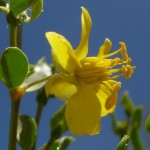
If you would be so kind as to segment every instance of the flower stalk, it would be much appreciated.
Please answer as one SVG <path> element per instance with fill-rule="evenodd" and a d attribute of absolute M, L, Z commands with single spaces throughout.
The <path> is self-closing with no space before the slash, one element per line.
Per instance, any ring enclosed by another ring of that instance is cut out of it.
<path fill-rule="evenodd" d="M 16 150 L 16 142 L 17 128 L 18 115 L 20 106 L 20 99 L 16 101 L 15 102 L 12 98 L 11 103 L 11 113 L 10 124 L 9 139 L 9 150 Z"/>
<path fill-rule="evenodd" d="M 9 138 L 9 142 L 8 149 L 11 150 L 16 150 L 16 145 L 17 127 L 18 117 L 20 105 L 21 99 L 22 96 L 20 96 L 16 98 L 14 98 L 14 94 L 11 93 L 15 93 L 18 94 L 15 91 L 17 90 L 12 90 L 11 92 L 10 90 L 11 104 L 11 112 L 10 121 Z M 19 45 L 17 45 L 17 41 L 20 41 L 17 39 L 21 37 L 21 31 L 20 33 L 19 31 L 20 34 L 17 35 L 18 23 L 19 23 L 17 19 L 12 15 L 14 14 L 9 13 L 7 16 L 7 21 L 9 25 L 10 42 L 10 47 L 19 47 Z"/>
<path fill-rule="evenodd" d="M 37 131 L 39 127 L 39 124 L 43 110 L 44 107 L 43 106 L 41 103 L 38 103 L 37 111 L 36 114 L 35 119 L 37 127 Z M 32 150 L 36 150 L 37 136 L 36 139 L 33 145 Z"/>
<path fill-rule="evenodd" d="M 48 80 L 50 76 L 47 77 L 39 80 L 38 80 L 27 85 L 23 87 L 25 90 L 35 85 L 44 81 Z"/>

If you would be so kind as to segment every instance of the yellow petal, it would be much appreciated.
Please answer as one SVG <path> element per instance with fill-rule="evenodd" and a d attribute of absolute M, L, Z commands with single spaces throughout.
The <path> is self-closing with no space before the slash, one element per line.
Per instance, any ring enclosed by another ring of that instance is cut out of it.
<path fill-rule="evenodd" d="M 74 73 L 76 69 L 79 64 L 79 63 L 75 54 L 74 53 L 71 45 L 67 39 L 61 35 L 54 32 L 47 32 L 46 35 L 46 37 L 52 48 L 52 56 L 53 62 L 57 69 L 59 69 L 60 72 L 67 73 Z"/>
<path fill-rule="evenodd" d="M 69 76 L 65 76 L 61 74 L 56 74 L 58 75 L 52 75 L 49 79 L 45 86 L 46 95 L 48 96 L 49 95 L 54 95 L 60 99 L 63 100 L 68 100 L 71 96 L 77 92 L 76 82 L 74 78 L 75 77 Z"/>
<path fill-rule="evenodd" d="M 99 49 L 99 51 L 97 55 L 99 57 L 105 55 L 109 53 L 112 47 L 112 45 L 111 41 L 107 38 L 106 38 L 104 43 L 103 44 Z"/>
<path fill-rule="evenodd" d="M 88 135 L 98 134 L 100 130 L 100 117 L 101 107 L 98 99 L 95 92 L 89 85 L 85 84 L 82 83 L 79 88 L 77 93 L 74 94 L 68 101 L 65 113 L 67 123 L 69 128 L 72 133 L 78 136 L 80 136 L 84 134 L 90 134 Z"/>
<path fill-rule="evenodd" d="M 91 28 L 92 24 L 91 18 L 90 15 L 87 10 L 83 7 L 81 7 L 82 9 L 81 21 L 82 29 L 81 37 L 80 42 L 76 50 L 75 49 L 75 53 L 79 60 L 81 60 L 81 59 L 86 57 L 88 53 L 88 41 Z"/>
<path fill-rule="evenodd" d="M 113 112 L 116 106 L 117 100 L 118 96 L 117 98 L 117 93 L 120 88 L 121 84 L 120 86 L 120 82 L 112 81 L 114 80 L 110 80 L 108 81 L 104 81 L 102 85 L 101 83 L 97 88 L 98 90 L 97 95 L 99 98 L 99 100 L 101 104 L 101 116 L 106 116 L 108 114 Z"/>

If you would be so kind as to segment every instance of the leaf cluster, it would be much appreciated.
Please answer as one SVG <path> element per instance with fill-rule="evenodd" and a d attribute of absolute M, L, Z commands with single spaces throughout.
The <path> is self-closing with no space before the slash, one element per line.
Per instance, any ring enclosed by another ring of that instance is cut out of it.
<path fill-rule="evenodd" d="M 121 103 L 122 101 L 122 107 L 126 116 L 126 120 L 120 121 L 119 122 L 115 114 L 112 114 L 112 124 L 115 135 L 116 134 L 122 138 L 122 139 L 118 145 L 117 148 L 117 150 L 127 150 L 128 141 L 131 141 L 133 148 L 136 150 L 136 149 L 141 150 L 143 149 L 143 147 L 139 132 L 141 127 L 142 119 L 142 115 L 143 107 L 141 106 L 135 106 L 132 101 L 127 92 L 124 92 L 122 96 Z"/>

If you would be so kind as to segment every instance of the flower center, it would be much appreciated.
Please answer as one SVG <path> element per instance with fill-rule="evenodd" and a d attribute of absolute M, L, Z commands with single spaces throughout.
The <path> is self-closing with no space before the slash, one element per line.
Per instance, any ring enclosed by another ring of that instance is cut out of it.
<path fill-rule="evenodd" d="M 82 59 L 80 63 L 81 63 L 82 68 L 79 68 L 77 72 L 77 77 L 81 78 L 84 81 L 88 83 L 99 82 L 107 79 L 108 75 L 108 73 L 107 64 L 102 61 L 97 57 L 87 57 L 83 59 Z"/>
<path fill-rule="evenodd" d="M 120 42 L 121 48 L 109 54 L 98 57 L 87 57 L 81 60 L 80 63 L 81 64 L 81 68 L 78 68 L 77 73 L 77 77 L 84 81 L 85 82 L 90 84 L 92 83 L 96 83 L 108 80 L 110 80 L 118 78 L 122 76 L 125 76 L 126 79 L 129 79 L 133 73 L 135 66 L 130 66 L 130 61 L 131 63 L 132 59 L 128 57 L 128 56 L 125 44 L 122 42 Z M 113 59 L 108 59 L 108 57 L 110 57 L 117 54 L 117 53 L 121 53 L 122 57 L 123 58 L 119 58 L 117 57 Z"/>

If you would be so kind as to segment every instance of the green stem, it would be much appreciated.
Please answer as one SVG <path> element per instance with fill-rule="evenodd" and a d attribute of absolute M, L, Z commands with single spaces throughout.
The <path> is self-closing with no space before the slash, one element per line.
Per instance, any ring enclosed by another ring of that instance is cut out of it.
<path fill-rule="evenodd" d="M 37 127 L 39 127 L 39 124 L 43 110 L 43 105 L 41 105 L 39 104 L 38 106 L 36 115 L 35 120 L 37 124 Z"/>
<path fill-rule="evenodd" d="M 44 81 L 48 80 L 50 76 L 49 76 L 47 77 L 46 77 L 42 79 L 35 81 L 25 86 L 25 89 L 27 89 L 35 85 Z"/>
<path fill-rule="evenodd" d="M 14 100 L 12 96 L 11 99 L 11 110 L 10 123 L 9 138 L 9 148 L 7 149 L 12 150 L 16 150 L 16 146 L 17 140 L 16 141 L 17 133 L 17 128 L 18 116 L 19 112 L 20 104 L 21 99 L 19 98 L 18 100 Z M 13 23 L 9 22 L 9 26 L 10 38 L 10 46 L 12 47 L 16 47 L 21 45 L 17 45 L 18 38 L 22 37 L 21 36 L 21 31 L 19 36 L 19 33 L 17 36 L 17 29 L 18 25 L 16 22 L 15 26 Z M 13 19 L 15 18 L 10 19 L 12 18 L 9 19 L 13 22 Z"/>
<path fill-rule="evenodd" d="M 0 6 L 0 11 L 6 13 L 4 14 L 8 14 L 9 11 L 6 7 Z"/>
<path fill-rule="evenodd" d="M 49 150 L 50 148 L 53 144 L 56 139 L 55 137 L 52 137 L 48 142 L 45 148 L 43 149 L 45 150 Z"/>
<path fill-rule="evenodd" d="M 130 138 L 131 136 L 131 141 L 133 145 L 134 150 L 143 150 L 143 147 L 142 142 L 140 137 L 139 130 L 139 129 L 135 127 L 131 129 Z"/>
<path fill-rule="evenodd" d="M 37 98 L 36 96 L 38 107 L 37 108 L 35 120 L 37 125 L 37 130 L 38 132 L 39 124 L 41 119 L 42 113 L 46 104 L 47 104 L 48 100 L 47 95 L 46 97 L 44 88 L 38 91 L 38 93 Z M 36 150 L 36 145 L 38 134 L 35 140 L 35 142 L 31 150 Z"/>
<path fill-rule="evenodd" d="M 10 46 L 12 47 L 16 47 L 17 45 L 17 26 L 12 26 L 14 25 L 9 24 L 9 28 L 10 32 L 9 30 L 10 34 Z"/>
<path fill-rule="evenodd" d="M 21 50 L 22 44 L 22 23 L 20 22 L 17 27 L 17 48 L 18 46 Z"/>
<path fill-rule="evenodd" d="M 35 119 L 37 126 L 37 131 L 39 127 L 39 124 L 43 110 L 43 105 L 40 103 L 38 103 L 38 106 Z M 32 150 L 35 150 L 36 148 L 37 137 L 36 136 L 35 142 L 32 148 Z"/>
<path fill-rule="evenodd" d="M 11 112 L 10 125 L 9 140 L 9 150 L 16 150 L 16 142 L 17 128 L 18 115 L 19 111 L 20 104 L 20 100 L 16 101 L 12 100 L 11 103 Z"/>

